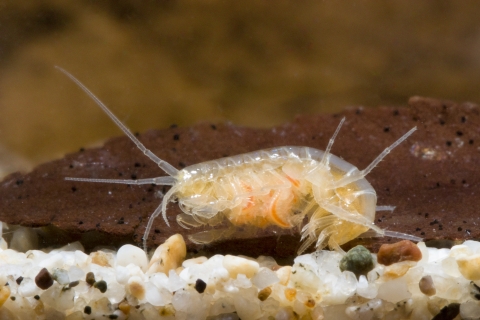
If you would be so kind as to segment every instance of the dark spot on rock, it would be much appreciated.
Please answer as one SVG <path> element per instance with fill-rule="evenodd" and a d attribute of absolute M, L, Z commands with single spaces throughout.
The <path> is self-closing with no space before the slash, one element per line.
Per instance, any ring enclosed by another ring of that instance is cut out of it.
<path fill-rule="evenodd" d="M 463 230 L 462 227 L 458 227 L 457 229 L 458 231 L 462 231 Z"/>
<path fill-rule="evenodd" d="M 154 231 L 156 234 L 160 234 L 161 233 L 159 229 L 155 229 Z"/>
<path fill-rule="evenodd" d="M 134 163 L 134 167 L 139 167 L 142 165 L 140 163 L 136 162 Z"/>
<path fill-rule="evenodd" d="M 197 292 L 202 293 L 205 291 L 206 287 L 206 283 L 201 279 L 197 279 L 195 285 L 195 290 L 196 288 Z"/>
<path fill-rule="evenodd" d="M 71 188 L 72 192 L 76 192 L 77 190 L 78 189 L 74 186 Z"/>
<path fill-rule="evenodd" d="M 393 113 L 394 116 L 398 116 L 399 115 L 399 111 L 398 110 L 394 110 Z"/>
<path fill-rule="evenodd" d="M 95 282 L 95 277 L 93 272 L 88 272 L 86 275 L 86 280 L 84 280 L 88 283 L 86 284 L 93 285 Z"/>
<path fill-rule="evenodd" d="M 112 314 L 107 317 L 110 319 L 117 319 L 118 317 L 118 315 Z"/>
<path fill-rule="evenodd" d="M 93 284 L 93 287 L 98 289 L 101 293 L 105 293 L 107 289 L 107 283 L 103 280 L 96 282 Z"/>
<path fill-rule="evenodd" d="M 425 232 L 424 232 L 419 233 L 423 236 L 424 234 L 425 236 Z"/>
<path fill-rule="evenodd" d="M 133 206 L 132 204 L 129 204 L 129 207 L 130 209 L 134 207 Z"/>
<path fill-rule="evenodd" d="M 16 182 L 16 183 L 18 186 L 22 185 L 24 181 L 22 179 L 18 179 Z"/>
<path fill-rule="evenodd" d="M 119 176 L 123 176 L 123 173 L 121 172 L 118 173 Z"/>
<path fill-rule="evenodd" d="M 474 144 L 474 140 L 472 139 L 470 139 L 469 142 L 470 145 L 473 145 Z"/>
<path fill-rule="evenodd" d="M 173 139 L 176 141 L 178 141 L 180 136 L 178 135 L 180 134 L 174 134 Z"/>
<path fill-rule="evenodd" d="M 217 129 L 216 125 L 212 124 L 211 127 L 214 131 L 215 130 Z"/>
<path fill-rule="evenodd" d="M 99 228 L 100 227 L 100 223 L 97 223 L 96 226 L 96 228 Z"/>
<path fill-rule="evenodd" d="M 83 221 L 79 221 L 78 224 L 81 225 L 83 224 Z"/>
<path fill-rule="evenodd" d="M 426 219 L 429 215 L 429 213 L 425 213 L 424 216 Z"/>
<path fill-rule="evenodd" d="M 457 136 L 462 136 L 463 134 L 463 132 L 462 131 L 458 131 L 456 132 Z"/>
<path fill-rule="evenodd" d="M 136 180 L 137 179 L 137 175 L 136 174 L 132 174 L 131 177 L 132 180 Z"/>
<path fill-rule="evenodd" d="M 179 162 L 179 165 L 181 168 L 185 168 L 186 166 L 183 162 Z"/>
<path fill-rule="evenodd" d="M 90 306 L 85 306 L 84 309 L 84 313 L 87 314 L 91 314 L 91 310 L 92 311 Z"/>
<path fill-rule="evenodd" d="M 122 217 L 118 220 L 117 224 L 124 224 L 124 218 Z"/>
<path fill-rule="evenodd" d="M 421 228 L 417 227 L 416 230 L 417 231 L 421 231 Z"/>
<path fill-rule="evenodd" d="M 446 122 L 442 119 L 439 120 L 440 125 L 444 125 L 445 123 Z"/>
<path fill-rule="evenodd" d="M 46 268 L 42 268 L 35 278 L 35 282 L 38 287 L 43 290 L 45 290 L 52 286 L 53 284 L 53 279 L 51 275 Z"/>
<path fill-rule="evenodd" d="M 16 281 L 17 284 L 20 285 L 24 278 L 24 277 L 21 276 L 17 278 Z"/>
<path fill-rule="evenodd" d="M 355 113 L 358 115 L 361 114 L 361 109 L 356 109 Z"/>
<path fill-rule="evenodd" d="M 11 296 L 10 298 L 13 302 L 14 300 L 15 302 L 16 298 L 15 296 Z"/>
<path fill-rule="evenodd" d="M 389 132 L 390 130 L 390 128 L 388 127 L 384 127 L 383 131 L 385 132 Z"/>
<path fill-rule="evenodd" d="M 137 137 L 141 136 L 140 135 L 140 133 L 138 131 L 133 134 Z"/>
<path fill-rule="evenodd" d="M 68 284 L 68 287 L 71 288 L 76 287 L 79 283 L 78 279 L 77 281 L 73 281 Z"/>
<path fill-rule="evenodd" d="M 73 168 L 75 167 L 71 164 L 70 163 L 69 168 Z"/>
<path fill-rule="evenodd" d="M 466 117 L 464 116 L 461 117 L 461 122 L 464 123 L 466 122 Z"/>
<path fill-rule="evenodd" d="M 451 146 L 452 144 L 452 142 L 450 141 L 446 141 L 446 145 L 448 146 Z"/>
<path fill-rule="evenodd" d="M 34 299 L 39 300 L 40 300 L 40 296 L 38 295 L 36 295 L 35 294 Z"/>
<path fill-rule="evenodd" d="M 173 124 L 171 125 L 170 126 L 171 129 L 179 127 L 175 124 Z"/>

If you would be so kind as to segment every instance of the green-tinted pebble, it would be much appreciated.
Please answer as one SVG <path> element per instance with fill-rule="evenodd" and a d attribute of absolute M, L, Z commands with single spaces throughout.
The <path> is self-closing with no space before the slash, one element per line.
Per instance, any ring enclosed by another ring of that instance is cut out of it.
<path fill-rule="evenodd" d="M 352 272 L 358 277 L 361 275 L 365 275 L 374 268 L 374 263 L 373 258 L 371 254 L 368 249 L 361 245 L 358 245 L 347 252 L 347 254 L 341 259 L 339 267 L 342 272 L 347 270 Z"/>

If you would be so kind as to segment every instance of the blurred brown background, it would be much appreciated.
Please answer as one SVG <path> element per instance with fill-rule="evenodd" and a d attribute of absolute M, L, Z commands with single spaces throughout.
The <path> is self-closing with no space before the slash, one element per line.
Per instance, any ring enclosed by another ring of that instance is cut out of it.
<path fill-rule="evenodd" d="M 134 131 L 144 131 L 150 128 L 162 128 L 175 124 L 185 126 L 201 121 L 231 121 L 237 125 L 268 126 L 288 121 L 297 113 L 333 112 L 349 105 L 401 105 L 413 94 L 463 101 L 480 102 L 480 4 L 476 1 L 317 1 L 246 1 L 197 0 L 183 1 L 85 0 L 81 1 L 47 0 L 43 1 L 9 0 L 0 2 L 0 168 L 9 171 L 58 157 L 105 138 L 122 134 L 90 99 L 53 66 L 61 66 L 76 76 L 102 100 Z"/>

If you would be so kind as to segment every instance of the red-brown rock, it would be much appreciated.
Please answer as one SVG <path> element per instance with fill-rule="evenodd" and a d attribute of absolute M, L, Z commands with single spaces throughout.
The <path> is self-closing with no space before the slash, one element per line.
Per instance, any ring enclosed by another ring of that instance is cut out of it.
<path fill-rule="evenodd" d="M 385 244 L 381 245 L 377 255 L 377 259 L 378 263 L 388 266 L 395 263 L 403 261 L 419 261 L 422 257 L 420 249 L 412 242 L 408 240 L 404 240 L 393 244 Z"/>
<path fill-rule="evenodd" d="M 396 205 L 395 212 L 378 212 L 375 223 L 381 227 L 422 237 L 431 243 L 435 241 L 451 241 L 480 238 L 480 229 L 473 226 L 480 224 L 480 174 L 478 169 L 480 165 L 480 125 L 479 106 L 470 103 L 458 104 L 453 102 L 415 97 L 410 99 L 408 107 L 349 108 L 336 115 L 304 115 L 296 117 L 293 121 L 270 129 L 254 129 L 225 124 L 202 123 L 191 127 L 148 131 L 139 135 L 139 139 L 156 154 L 178 168 L 213 159 L 276 146 L 295 145 L 324 149 L 341 118 L 345 116 L 346 121 L 333 146 L 332 152 L 361 169 L 365 167 L 387 146 L 416 125 L 419 130 L 389 154 L 367 177 L 377 192 L 379 205 Z M 166 191 L 165 187 L 147 186 L 135 186 L 65 181 L 65 177 L 112 178 L 145 178 L 165 175 L 162 171 L 148 159 L 124 136 L 108 140 L 103 147 L 84 150 L 39 166 L 28 174 L 16 173 L 5 178 L 0 184 L 0 221 L 11 224 L 44 228 L 43 245 L 60 244 L 80 240 L 88 250 L 98 245 L 140 244 L 148 218 L 160 202 L 157 191 Z M 256 255 L 270 255 L 280 258 L 294 256 L 299 244 L 298 230 L 259 230 L 253 234 L 240 235 L 227 241 L 201 246 L 187 241 L 188 251 Z M 198 230 L 186 230 L 177 225 L 174 218 L 181 211 L 172 203 L 167 210 L 171 227 L 167 227 L 162 219 L 156 219 L 148 243 L 150 247 L 161 243 L 174 233 L 181 233 L 185 236 Z M 352 241 L 345 249 L 361 243 L 375 252 L 382 243 L 395 242 L 390 237 Z"/>

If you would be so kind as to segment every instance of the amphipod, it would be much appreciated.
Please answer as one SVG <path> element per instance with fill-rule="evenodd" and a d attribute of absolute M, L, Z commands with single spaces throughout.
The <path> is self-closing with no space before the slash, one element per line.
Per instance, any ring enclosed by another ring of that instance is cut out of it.
<path fill-rule="evenodd" d="M 334 141 L 345 119 L 341 121 L 329 142 L 325 151 L 307 147 L 287 146 L 257 151 L 200 163 L 178 170 L 168 163 L 155 155 L 142 144 L 96 96 L 77 79 L 62 68 L 57 67 L 95 101 L 98 105 L 137 146 L 142 152 L 159 166 L 169 176 L 135 180 L 74 178 L 65 178 L 73 181 L 130 184 L 139 185 L 143 184 L 170 185 L 170 190 L 165 194 L 161 203 L 150 217 L 143 238 L 144 249 L 147 250 L 147 241 L 154 219 L 161 213 L 167 225 L 167 204 L 176 198 L 183 213 L 177 215 L 176 220 L 184 228 L 196 227 L 206 225 L 216 225 L 227 219 L 229 227 L 221 230 L 213 229 L 190 236 L 190 240 L 196 243 L 207 243 L 227 237 L 238 227 L 247 226 L 262 228 L 273 226 L 284 228 L 301 228 L 306 216 L 308 221 L 301 229 L 302 244 L 298 250 L 299 254 L 315 242 L 318 250 L 328 245 L 331 249 L 342 251 L 339 246 L 365 233 L 371 236 L 389 236 L 417 241 L 422 239 L 411 235 L 381 229 L 373 223 L 377 210 L 393 210 L 393 207 L 376 207 L 376 192 L 365 177 L 388 153 L 411 135 L 417 128 L 413 128 L 386 149 L 368 166 L 363 171 L 330 153 Z"/>

